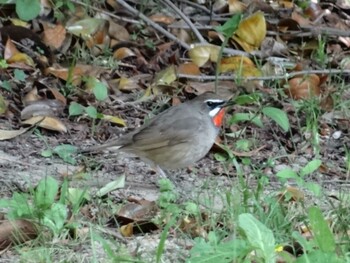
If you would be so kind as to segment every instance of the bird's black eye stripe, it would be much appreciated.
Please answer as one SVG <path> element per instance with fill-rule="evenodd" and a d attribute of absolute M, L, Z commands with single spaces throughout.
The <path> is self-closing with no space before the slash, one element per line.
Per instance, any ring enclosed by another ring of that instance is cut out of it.
<path fill-rule="evenodd" d="M 222 106 L 224 103 L 225 105 L 225 101 L 223 100 L 209 100 L 205 101 L 205 102 L 209 108 L 210 107 L 211 109 L 215 109 L 214 108 Z"/>

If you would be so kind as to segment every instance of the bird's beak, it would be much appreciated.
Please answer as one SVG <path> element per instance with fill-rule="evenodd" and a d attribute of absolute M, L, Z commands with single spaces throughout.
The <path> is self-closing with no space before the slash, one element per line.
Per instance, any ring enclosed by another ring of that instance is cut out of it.
<path fill-rule="evenodd" d="M 228 107 L 236 104 L 235 103 L 233 100 L 228 100 L 228 102 L 227 100 L 223 106 L 224 107 Z"/>

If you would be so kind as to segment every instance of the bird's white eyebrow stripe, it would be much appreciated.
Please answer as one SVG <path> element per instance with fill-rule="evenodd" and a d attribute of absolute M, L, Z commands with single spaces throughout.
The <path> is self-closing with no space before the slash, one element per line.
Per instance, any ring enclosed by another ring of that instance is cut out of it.
<path fill-rule="evenodd" d="M 217 99 L 209 99 L 204 102 L 206 102 L 211 101 L 209 102 L 219 103 L 223 103 L 224 101 L 225 100 Z"/>

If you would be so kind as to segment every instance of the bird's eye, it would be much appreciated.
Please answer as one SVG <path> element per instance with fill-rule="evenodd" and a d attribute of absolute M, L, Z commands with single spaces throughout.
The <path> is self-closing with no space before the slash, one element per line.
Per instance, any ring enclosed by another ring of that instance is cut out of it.
<path fill-rule="evenodd" d="M 222 106 L 225 102 L 226 101 L 220 100 L 209 100 L 205 101 L 205 102 L 209 108 L 214 109 L 214 108 Z"/>
<path fill-rule="evenodd" d="M 209 107 L 213 107 L 214 105 L 215 104 L 211 101 L 208 101 L 206 102 Z"/>

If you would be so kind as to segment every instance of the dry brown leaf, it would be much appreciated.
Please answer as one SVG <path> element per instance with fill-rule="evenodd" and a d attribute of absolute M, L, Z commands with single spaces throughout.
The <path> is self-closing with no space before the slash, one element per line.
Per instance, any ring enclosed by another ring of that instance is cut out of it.
<path fill-rule="evenodd" d="M 318 97 L 321 93 L 320 84 L 320 78 L 315 74 L 311 74 L 307 76 L 298 76 L 293 78 L 288 81 L 288 86 L 285 90 L 286 94 L 292 98 L 296 100 L 303 99 L 309 99 L 316 96 Z"/>
<path fill-rule="evenodd" d="M 62 45 L 63 44 L 66 37 L 66 30 L 64 26 L 60 24 L 54 25 L 56 24 L 44 23 L 43 24 L 44 29 L 43 36 L 43 41 L 46 45 L 56 48 L 54 49 L 59 49 Z"/>
<path fill-rule="evenodd" d="M 291 17 L 294 20 L 300 25 L 306 26 L 311 24 L 311 21 L 307 19 L 303 16 L 298 13 L 299 12 L 293 11 Z"/>
<path fill-rule="evenodd" d="M 23 243 L 29 240 L 35 239 L 37 237 L 38 233 L 36 226 L 32 223 L 26 220 L 20 219 L 21 220 L 16 220 L 10 221 L 6 220 L 1 223 L 0 226 L 0 250 L 3 250 L 12 245 L 19 244 Z"/>
<path fill-rule="evenodd" d="M 229 12 L 230 13 L 243 13 L 246 9 L 247 8 L 245 4 L 238 0 L 228 0 Z"/>
<path fill-rule="evenodd" d="M 282 192 L 278 194 L 278 199 L 282 201 L 285 197 L 291 198 L 289 200 L 297 202 L 299 201 L 303 201 L 305 199 L 305 195 L 303 191 L 300 189 L 295 187 L 289 186 L 287 186 L 285 190 Z"/>
<path fill-rule="evenodd" d="M 135 57 L 136 55 L 132 50 L 126 47 L 123 47 L 118 49 L 113 53 L 113 57 L 118 60 L 122 60 L 129 57 Z"/>
<path fill-rule="evenodd" d="M 67 133 L 67 129 L 65 125 L 58 119 L 54 117 L 46 116 L 35 116 L 31 118 L 22 122 L 22 124 L 37 125 L 40 127 L 51 130 L 55 131 Z"/>
<path fill-rule="evenodd" d="M 198 66 L 192 62 L 187 62 L 189 63 L 183 63 L 178 66 L 177 70 L 178 74 L 198 75 L 202 74 L 201 73 L 200 70 Z"/>
<path fill-rule="evenodd" d="M 151 20 L 157 23 L 161 23 L 167 25 L 168 25 L 172 24 L 175 20 L 175 18 L 173 17 L 167 16 L 160 14 L 155 14 L 150 17 Z"/>
<path fill-rule="evenodd" d="M 19 130 L 0 130 L 0 141 L 3 140 L 8 140 L 16 137 L 22 134 L 23 134 L 28 131 L 31 127 L 26 127 L 28 128 L 22 128 Z"/>
<path fill-rule="evenodd" d="M 124 27 L 112 21 L 109 21 L 108 35 L 113 39 L 115 39 L 119 41 L 129 41 L 130 39 L 130 35 L 127 29 Z"/>
<path fill-rule="evenodd" d="M 9 59 L 14 55 L 18 53 L 20 53 L 16 47 L 12 42 L 10 38 L 8 38 L 6 42 L 4 53 L 4 58 L 5 60 Z"/>

